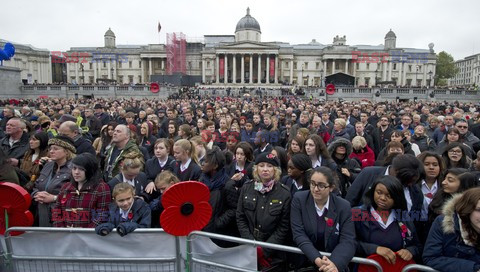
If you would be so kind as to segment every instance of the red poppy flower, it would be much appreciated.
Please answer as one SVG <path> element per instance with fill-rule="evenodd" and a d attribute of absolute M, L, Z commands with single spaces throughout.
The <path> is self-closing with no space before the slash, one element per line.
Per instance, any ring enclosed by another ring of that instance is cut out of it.
<path fill-rule="evenodd" d="M 206 226 L 210 219 L 212 213 L 212 209 L 209 203 L 210 193 L 208 187 L 201 182 L 193 181 L 184 181 L 176 184 L 168 188 L 164 193 L 162 197 L 162 204 L 165 209 L 160 218 L 161 224 L 164 230 L 168 233 L 177 236 L 185 236 L 195 230 L 200 230 Z"/>
<path fill-rule="evenodd" d="M 244 169 L 240 171 L 241 173 L 245 175 L 247 173 L 245 169 Z"/>
<path fill-rule="evenodd" d="M 402 233 L 406 233 L 408 230 L 408 228 L 404 225 L 402 223 L 401 228 Z"/>
<path fill-rule="evenodd" d="M 383 269 L 383 271 L 396 272 L 401 272 L 403 268 L 407 265 L 411 264 L 415 264 L 415 261 L 413 259 L 409 261 L 405 261 L 399 257 L 397 253 L 396 254 L 396 259 L 395 264 L 391 264 L 383 257 L 382 256 L 377 254 L 373 254 L 367 257 L 367 258 L 375 261 L 378 262 Z M 378 270 L 374 267 L 375 266 L 365 264 L 360 264 L 358 267 L 358 271 L 361 272 L 373 272 Z"/>
<path fill-rule="evenodd" d="M 334 224 L 334 220 L 330 218 L 326 218 L 326 223 L 328 227 L 332 227 Z"/>
<path fill-rule="evenodd" d="M 34 161 L 34 164 L 39 164 L 40 162 L 40 160 L 38 159 Z"/>
<path fill-rule="evenodd" d="M 424 195 L 426 196 L 424 197 L 430 198 L 428 199 L 433 199 L 433 197 L 434 197 L 432 193 L 428 193 Z"/>
<path fill-rule="evenodd" d="M 32 213 L 28 210 L 31 202 L 31 198 L 29 193 L 23 188 L 19 185 L 7 182 L 0 182 L 0 234 L 4 234 L 6 230 L 10 227 L 17 226 L 33 226 L 33 217 Z M 24 232 L 11 232 L 10 234 L 14 236 L 22 234 Z"/>
<path fill-rule="evenodd" d="M 128 214 L 128 216 L 127 216 L 130 221 L 133 217 L 133 213 L 131 210 Z"/>

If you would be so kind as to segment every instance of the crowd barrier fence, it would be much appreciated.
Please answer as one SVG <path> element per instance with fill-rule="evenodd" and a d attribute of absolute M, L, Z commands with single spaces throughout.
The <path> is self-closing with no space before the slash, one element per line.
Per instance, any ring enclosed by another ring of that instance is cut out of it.
<path fill-rule="evenodd" d="M 229 271 L 239 271 L 250 272 L 257 271 L 257 263 L 256 246 L 286 252 L 302 254 L 299 248 L 262 242 L 200 231 L 191 232 L 187 237 L 175 237 L 168 234 L 161 229 L 139 229 L 121 238 L 114 229 L 111 234 L 104 237 L 98 236 L 93 229 L 67 228 L 12 227 L 6 231 L 5 236 L 0 238 L 0 271 L 16 272 L 25 271 L 33 272 L 60 271 L 74 272 L 115 271 L 135 271 L 139 272 L 152 271 L 178 272 Z M 378 271 L 382 271 L 381 267 L 376 261 L 364 258 L 354 257 L 352 263 L 371 265 Z M 409 265 L 401 272 L 415 271 L 436 272 L 432 268 L 420 265 Z M 239 246 L 228 248 L 220 248 L 211 239 L 239 244 Z M 23 231 L 23 235 L 15 236 L 11 235 L 12 231 Z M 320 252 L 327 257 L 330 253 Z"/>

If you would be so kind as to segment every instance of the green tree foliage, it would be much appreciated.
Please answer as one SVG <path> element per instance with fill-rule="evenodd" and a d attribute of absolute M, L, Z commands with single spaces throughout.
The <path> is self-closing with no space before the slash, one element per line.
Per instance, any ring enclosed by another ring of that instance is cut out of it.
<path fill-rule="evenodd" d="M 458 69 L 455 65 L 454 59 L 451 55 L 444 51 L 443 51 L 437 54 L 436 72 L 435 79 L 435 85 L 447 85 L 447 79 L 453 77 L 458 73 Z"/>

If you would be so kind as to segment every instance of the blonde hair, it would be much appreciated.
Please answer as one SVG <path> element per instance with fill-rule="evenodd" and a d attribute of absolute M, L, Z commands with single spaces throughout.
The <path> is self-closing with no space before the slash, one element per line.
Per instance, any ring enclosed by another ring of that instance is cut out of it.
<path fill-rule="evenodd" d="M 367 144 L 367 143 L 364 137 L 360 136 L 355 136 L 352 140 L 352 145 L 355 150 L 359 150 L 365 148 L 365 147 Z"/>
<path fill-rule="evenodd" d="M 274 167 L 274 180 L 277 182 L 279 182 L 281 177 L 282 171 L 280 168 L 281 167 Z M 261 180 L 258 174 L 258 170 L 257 165 L 254 165 L 253 168 L 253 176 L 254 180 L 258 181 L 262 181 Z"/>
<path fill-rule="evenodd" d="M 129 168 L 133 169 L 138 168 L 143 168 L 144 164 L 143 156 L 140 154 L 136 152 L 131 152 L 126 154 L 125 154 L 124 158 L 121 163 L 121 169 L 124 170 L 125 170 Z"/>
<path fill-rule="evenodd" d="M 345 120 L 341 118 L 338 118 L 334 120 L 334 123 L 337 123 L 344 128 L 346 127 L 346 122 Z"/>
<path fill-rule="evenodd" d="M 117 195 L 121 194 L 125 192 L 131 192 L 134 197 L 135 195 L 135 188 L 128 183 L 126 182 L 122 182 L 115 185 L 112 191 L 112 198 L 115 199 Z"/>
<path fill-rule="evenodd" d="M 175 142 L 174 146 L 178 146 L 188 154 L 190 158 L 198 164 L 199 163 L 198 160 L 196 153 L 195 145 L 190 141 L 185 139 L 180 139 Z"/>
<path fill-rule="evenodd" d="M 201 136 L 195 136 L 193 137 L 189 140 L 197 145 L 201 145 L 205 148 L 207 147 L 207 143 L 203 140 Z"/>
<path fill-rule="evenodd" d="M 168 184 L 172 183 L 175 184 L 179 182 L 181 182 L 180 181 L 177 176 L 170 171 L 168 170 L 164 170 L 166 171 L 163 171 L 156 176 L 154 183 L 156 188 L 158 188 L 163 184 Z"/>

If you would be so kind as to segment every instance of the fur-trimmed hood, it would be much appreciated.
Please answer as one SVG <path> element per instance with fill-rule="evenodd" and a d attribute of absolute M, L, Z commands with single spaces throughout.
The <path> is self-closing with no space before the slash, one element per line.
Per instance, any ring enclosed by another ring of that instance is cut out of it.
<path fill-rule="evenodd" d="M 333 154 L 337 147 L 342 146 L 342 145 L 346 147 L 346 157 L 348 158 L 352 152 L 353 150 L 352 143 L 349 141 L 347 139 L 338 137 L 338 138 L 333 141 L 328 147 L 328 151 L 331 157 L 333 157 Z"/>
<path fill-rule="evenodd" d="M 460 232 L 463 242 L 467 245 L 472 246 L 475 244 L 468 240 L 468 235 L 466 231 L 462 226 L 460 217 L 458 215 L 455 210 L 455 205 L 459 200 L 463 194 L 455 194 L 451 199 L 447 201 L 443 207 L 442 213 L 444 217 L 442 224 L 442 229 L 444 233 L 448 234 L 452 234 L 456 232 Z"/>

